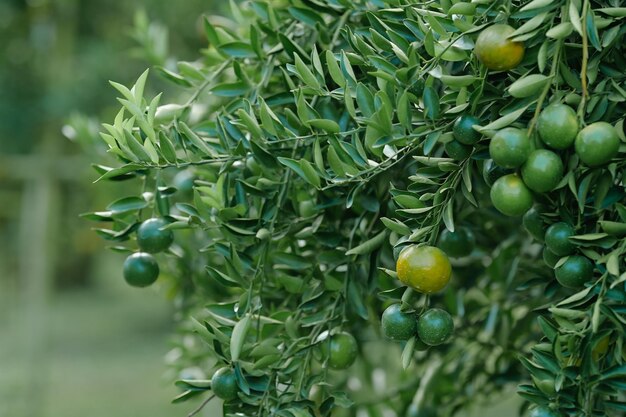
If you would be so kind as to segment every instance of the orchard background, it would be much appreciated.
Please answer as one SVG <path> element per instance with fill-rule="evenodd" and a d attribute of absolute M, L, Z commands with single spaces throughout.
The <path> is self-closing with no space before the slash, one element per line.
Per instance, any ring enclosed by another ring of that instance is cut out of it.
<path fill-rule="evenodd" d="M 120 106 L 104 116 L 102 128 L 85 117 L 73 116 L 62 132 L 81 145 L 111 195 L 96 192 L 96 207 L 82 217 L 97 222 L 95 231 L 128 259 L 117 262 L 117 275 L 133 286 L 155 288 L 172 300 L 175 327 L 167 374 L 179 390 L 173 401 L 212 416 L 216 407 L 229 415 L 339 416 L 344 415 L 470 415 L 507 397 L 511 399 L 497 415 L 568 416 L 623 415 L 624 411 L 624 236 L 624 47 L 626 7 L 619 1 L 536 0 L 420 3 L 324 1 L 231 2 L 227 10 L 191 17 L 197 47 L 174 59 L 164 46 L 163 29 L 137 14 L 133 36 L 138 46 L 132 51 L 152 67 L 133 82 L 112 82 Z M 40 346 L 47 287 L 35 284 L 47 272 L 48 262 L 31 262 L 30 253 L 48 256 L 45 240 L 55 222 L 29 223 L 54 209 L 49 177 L 33 183 L 32 200 L 24 199 L 22 256 L 25 304 L 24 347 Z"/>

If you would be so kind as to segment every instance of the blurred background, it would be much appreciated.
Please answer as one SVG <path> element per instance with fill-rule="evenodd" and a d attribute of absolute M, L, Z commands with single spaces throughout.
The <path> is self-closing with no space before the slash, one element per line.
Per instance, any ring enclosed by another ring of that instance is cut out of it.
<path fill-rule="evenodd" d="M 134 417 L 186 415 L 195 404 L 169 405 L 176 392 L 164 361 L 174 329 L 169 301 L 159 288 L 141 291 L 125 286 L 121 275 L 122 255 L 106 250 L 103 241 L 90 229 L 95 225 L 79 217 L 79 213 L 100 210 L 117 197 L 132 194 L 137 184 L 91 184 L 98 177 L 90 162 L 108 160 L 97 138 L 100 122 L 111 121 L 119 107 L 108 79 L 131 85 L 148 65 L 170 65 L 174 59 L 194 59 L 205 43 L 199 20 L 202 13 L 212 13 L 211 2 L 195 0 L 177 2 L 154 0 L 125 1 L 55 0 L 0 0 L 0 416 L 25 417 L 123 416 Z M 148 84 L 156 91 L 168 90 L 155 75 Z"/>
<path fill-rule="evenodd" d="M 99 123 L 111 121 L 119 107 L 108 79 L 130 86 L 147 66 L 159 65 L 170 67 L 178 60 L 194 60 L 206 43 L 199 19 L 202 14 L 220 12 L 208 1 L 117 0 L 0 0 L 0 211 L 0 416 L 23 417 L 108 417 L 112 416 L 141 417 L 184 416 L 199 404 L 171 405 L 170 401 L 178 392 L 165 363 L 175 329 L 166 292 L 156 286 L 146 290 L 136 290 L 124 284 L 120 269 L 125 256 L 105 249 L 105 244 L 91 228 L 95 225 L 79 217 L 80 213 L 102 210 L 111 200 L 138 192 L 132 182 L 92 184 L 98 175 L 89 165 L 95 161 L 106 163 L 108 159 L 98 139 Z M 493 416 L 516 416 L 519 401 L 509 394 L 509 401 L 500 403 Z M 147 86 L 154 92 L 167 91 L 170 87 L 153 73 Z M 212 402 L 202 415 L 218 417 L 217 402 Z"/>

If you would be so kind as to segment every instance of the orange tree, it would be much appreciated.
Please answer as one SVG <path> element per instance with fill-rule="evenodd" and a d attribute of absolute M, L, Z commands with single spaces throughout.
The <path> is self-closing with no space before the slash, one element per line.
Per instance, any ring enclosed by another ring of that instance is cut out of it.
<path fill-rule="evenodd" d="M 142 190 L 87 217 L 113 225 L 98 231 L 121 251 L 133 252 L 123 268 L 129 284 L 145 287 L 157 279 L 175 295 L 181 318 L 176 364 L 181 370 L 179 402 L 198 396 L 223 399 L 224 415 L 277 416 L 381 415 L 450 416 L 514 385 L 533 416 L 618 416 L 626 411 L 625 285 L 624 120 L 626 109 L 626 9 L 620 0 L 501 0 L 412 2 L 405 0 L 285 0 L 232 2 L 232 17 L 204 19 L 208 46 L 195 62 L 156 71 L 183 89 L 183 99 L 144 95 L 147 72 L 131 88 L 115 83 L 122 109 L 100 135 L 121 163 L 114 167 L 97 166 L 103 180 L 139 180 Z"/>

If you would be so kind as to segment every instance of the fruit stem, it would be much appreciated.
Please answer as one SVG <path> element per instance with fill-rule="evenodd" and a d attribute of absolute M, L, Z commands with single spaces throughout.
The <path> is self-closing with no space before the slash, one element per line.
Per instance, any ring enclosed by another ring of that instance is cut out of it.
<path fill-rule="evenodd" d="M 550 76 L 552 79 L 544 88 L 537 102 L 535 112 L 532 119 L 529 124 L 528 131 L 528 136 L 531 137 L 534 129 L 536 125 L 537 120 L 540 114 L 545 100 L 550 90 L 553 83 L 557 81 L 556 73 L 558 66 L 563 40 L 560 40 L 557 44 L 554 52 L 552 64 L 550 72 Z"/>
<path fill-rule="evenodd" d="M 586 20 L 589 7 L 589 0 L 584 0 L 581 19 L 582 33 L 582 54 L 581 75 L 582 97 L 578 110 L 578 115 L 582 122 L 584 120 L 584 116 L 587 98 L 588 96 L 587 71 L 589 54 L 588 49 L 588 38 Z"/>
<path fill-rule="evenodd" d="M 192 417 L 196 415 L 201 412 L 206 405 L 213 399 L 215 398 L 215 395 L 211 395 L 211 396 L 201 403 L 200 406 L 188 414 L 187 417 Z"/>

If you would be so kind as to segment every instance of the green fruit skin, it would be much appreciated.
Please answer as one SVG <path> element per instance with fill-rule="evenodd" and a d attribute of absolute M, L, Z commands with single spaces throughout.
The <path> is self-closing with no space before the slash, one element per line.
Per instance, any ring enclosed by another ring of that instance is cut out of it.
<path fill-rule="evenodd" d="M 472 147 L 468 145 L 465 145 L 456 140 L 451 141 L 446 143 L 444 147 L 446 154 L 451 158 L 455 160 L 463 160 L 469 157 L 472 151 Z"/>
<path fill-rule="evenodd" d="M 534 409 L 531 412 L 529 417 L 561 417 L 561 415 L 557 412 L 546 407 L 538 407 Z"/>
<path fill-rule="evenodd" d="M 544 248 L 542 253 L 542 257 L 544 261 L 550 268 L 554 268 L 557 263 L 561 258 L 560 256 L 555 254 L 547 248 Z"/>
<path fill-rule="evenodd" d="M 516 168 L 522 165 L 527 159 L 531 152 L 531 143 L 525 131 L 514 128 L 506 128 L 497 132 L 491 140 L 489 147 L 489 152 L 491 157 L 496 164 L 504 168 Z"/>
<path fill-rule="evenodd" d="M 527 212 L 533 205 L 533 198 L 531 192 L 517 175 L 513 174 L 509 174 L 499 178 L 493 185 L 490 192 L 491 200 L 497 210 L 506 215 L 511 216 L 521 216 Z"/>
<path fill-rule="evenodd" d="M 483 169 L 483 178 L 486 184 L 491 187 L 496 180 L 501 177 L 511 172 L 497 165 L 490 158 L 484 162 Z"/>
<path fill-rule="evenodd" d="M 566 256 L 572 254 L 576 249 L 576 245 L 568 239 L 570 237 L 575 235 L 575 231 L 573 227 L 563 222 L 559 222 L 550 226 L 547 230 L 544 238 L 547 248 L 555 254 L 561 256 Z"/>
<path fill-rule="evenodd" d="M 456 140 L 462 144 L 468 145 L 472 145 L 478 142 L 482 137 L 480 133 L 473 129 L 472 125 L 480 125 L 480 120 L 474 116 L 468 115 L 461 115 L 455 122 L 453 126 L 453 134 Z"/>
<path fill-rule="evenodd" d="M 461 227 L 452 232 L 446 229 L 441 234 L 439 241 L 438 247 L 448 255 L 454 257 L 461 257 L 468 256 L 473 251 L 475 244 L 475 238 L 473 233 L 468 229 L 464 227 Z"/>
<path fill-rule="evenodd" d="M 381 325 L 384 335 L 391 340 L 408 340 L 416 334 L 417 330 L 417 321 L 415 315 L 413 314 L 402 312 L 400 304 L 392 304 L 383 313 L 381 321 Z"/>
<path fill-rule="evenodd" d="M 146 287 L 154 283 L 157 279 L 159 275 L 159 267 L 157 262 L 153 256 L 149 253 L 137 252 L 127 257 L 123 265 L 123 276 L 128 284 L 135 287 Z"/>
<path fill-rule="evenodd" d="M 304 218 L 312 217 L 313 216 L 317 214 L 316 204 L 314 201 L 310 200 L 304 200 L 299 203 L 299 208 L 300 216 Z"/>
<path fill-rule="evenodd" d="M 536 208 L 532 208 L 524 214 L 523 219 L 523 224 L 525 229 L 538 241 L 543 242 L 545 233 L 545 224 Z"/>
<path fill-rule="evenodd" d="M 620 144 L 620 140 L 615 129 L 609 123 L 603 122 L 597 122 L 589 125 L 580 131 L 575 140 L 575 150 L 581 161 L 588 166 L 599 166 L 607 163 L 617 155 Z"/>
<path fill-rule="evenodd" d="M 589 259 L 583 256 L 575 255 L 569 257 L 564 263 L 555 270 L 556 279 L 561 285 L 567 288 L 576 289 L 581 287 L 592 278 L 594 266 Z"/>
<path fill-rule="evenodd" d="M 225 401 L 230 401 L 238 398 L 237 394 L 239 390 L 234 370 L 224 366 L 215 372 L 211 380 L 211 388 L 215 396 Z"/>
<path fill-rule="evenodd" d="M 552 151 L 541 149 L 532 152 L 522 167 L 521 171 L 522 177 L 526 185 L 532 190 L 536 192 L 542 193 L 551 191 L 559 184 L 563 177 L 563 164 L 559 156 Z"/>
<path fill-rule="evenodd" d="M 436 346 L 445 342 L 452 334 L 454 327 L 452 318 L 448 312 L 437 308 L 434 308 L 427 311 L 419 317 L 417 329 L 419 337 L 424 343 L 430 346 Z"/>
<path fill-rule="evenodd" d="M 160 230 L 169 224 L 165 219 L 159 218 L 152 218 L 142 222 L 137 231 L 137 241 L 139 246 L 142 251 L 150 253 L 156 253 L 164 251 L 172 244 L 174 237 L 171 230 Z"/>
<path fill-rule="evenodd" d="M 327 345 L 322 348 L 328 353 L 328 365 L 332 368 L 338 370 L 346 369 L 352 365 L 356 359 L 358 351 L 357 343 L 355 339 L 351 334 L 344 332 L 331 335 L 330 342 L 326 341 L 321 344 Z"/>
<path fill-rule="evenodd" d="M 537 130 L 541 139 L 544 143 L 552 148 L 561 150 L 569 148 L 573 143 L 579 131 L 578 120 L 575 111 L 570 107 L 564 104 L 554 104 L 547 107 L 541 112 L 537 122 Z"/>

